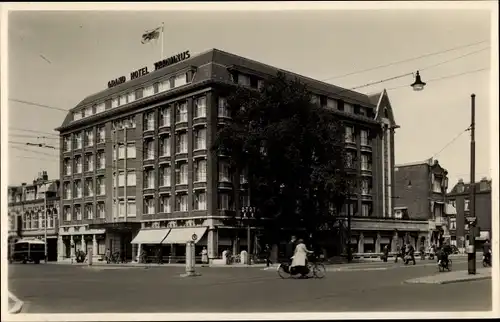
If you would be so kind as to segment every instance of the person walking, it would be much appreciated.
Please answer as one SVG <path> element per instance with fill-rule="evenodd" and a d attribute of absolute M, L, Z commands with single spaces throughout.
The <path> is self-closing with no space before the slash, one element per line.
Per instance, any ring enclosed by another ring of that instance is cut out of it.
<path fill-rule="evenodd" d="M 269 245 L 267 243 L 264 248 L 264 254 L 266 262 L 266 267 L 269 267 L 272 263 L 270 259 L 271 253 L 271 249 Z"/>
<path fill-rule="evenodd" d="M 209 261 L 208 260 L 208 252 L 206 248 L 207 247 L 203 247 L 202 251 L 201 252 L 201 258 L 202 264 L 207 265 Z"/>

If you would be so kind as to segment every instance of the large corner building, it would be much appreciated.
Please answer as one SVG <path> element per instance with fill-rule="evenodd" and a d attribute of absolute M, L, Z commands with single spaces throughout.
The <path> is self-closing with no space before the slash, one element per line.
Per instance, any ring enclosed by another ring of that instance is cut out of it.
<path fill-rule="evenodd" d="M 128 259 L 135 259 L 141 249 L 148 251 L 153 247 L 164 244 L 163 255 L 185 255 L 176 246 L 193 239 L 199 247 L 206 246 L 210 257 L 220 256 L 221 250 L 233 247 L 246 249 L 246 229 L 223 226 L 223 218 L 237 214 L 242 206 L 248 205 L 248 192 L 240 188 L 239 182 L 245 178 L 233 178 L 227 157 L 215 155 L 210 151 L 218 129 L 231 119 L 226 106 L 226 99 L 239 85 L 258 89 L 267 77 L 275 76 L 279 69 L 229 53 L 214 49 L 195 56 L 185 52 L 152 65 L 154 71 L 143 69 L 109 82 L 107 89 L 87 97 L 71 110 L 59 128 L 61 144 L 61 178 L 60 255 L 64 258 L 71 258 L 77 249 L 92 250 L 97 257 L 103 255 L 107 249 L 124 253 Z M 397 127 L 386 91 L 370 96 L 340 88 L 333 85 L 286 72 L 307 84 L 313 93 L 315 102 L 337 114 L 345 123 L 345 142 L 348 153 L 350 170 L 359 178 L 359 183 L 351 197 L 350 210 L 353 215 L 351 243 L 358 252 L 379 252 L 383 246 L 393 244 L 395 229 L 404 232 L 409 223 L 393 218 L 394 180 L 394 131 Z"/>

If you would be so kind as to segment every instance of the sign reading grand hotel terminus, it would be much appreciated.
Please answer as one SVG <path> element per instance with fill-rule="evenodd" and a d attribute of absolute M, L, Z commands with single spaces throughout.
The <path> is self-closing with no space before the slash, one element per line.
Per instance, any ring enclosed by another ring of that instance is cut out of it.
<path fill-rule="evenodd" d="M 190 58 L 190 54 L 189 50 L 172 56 L 166 59 L 154 63 L 155 69 L 156 70 L 163 68 Z M 148 67 L 144 67 L 140 69 L 130 73 L 130 80 L 132 80 L 149 74 Z M 108 81 L 108 88 L 111 88 L 126 82 L 126 76 L 122 76 L 116 79 Z"/>

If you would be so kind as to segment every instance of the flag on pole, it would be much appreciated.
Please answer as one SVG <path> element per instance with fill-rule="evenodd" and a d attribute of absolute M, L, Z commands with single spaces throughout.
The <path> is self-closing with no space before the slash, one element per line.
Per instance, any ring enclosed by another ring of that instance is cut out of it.
<path fill-rule="evenodd" d="M 147 32 L 143 33 L 141 43 L 144 44 L 148 43 L 153 40 L 161 38 L 160 37 L 160 31 L 162 31 L 163 26 L 161 27 L 159 27 L 152 30 L 146 31 Z"/>

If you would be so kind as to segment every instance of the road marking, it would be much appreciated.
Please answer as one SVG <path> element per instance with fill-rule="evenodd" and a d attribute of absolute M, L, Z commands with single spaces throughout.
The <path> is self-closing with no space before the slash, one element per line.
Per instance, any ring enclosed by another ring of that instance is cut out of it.
<path fill-rule="evenodd" d="M 24 302 L 20 300 L 13 294 L 9 291 L 8 294 L 9 300 L 12 300 L 15 304 L 9 309 L 9 313 L 11 314 L 15 314 L 20 313 L 23 307 Z"/>

